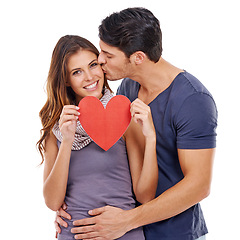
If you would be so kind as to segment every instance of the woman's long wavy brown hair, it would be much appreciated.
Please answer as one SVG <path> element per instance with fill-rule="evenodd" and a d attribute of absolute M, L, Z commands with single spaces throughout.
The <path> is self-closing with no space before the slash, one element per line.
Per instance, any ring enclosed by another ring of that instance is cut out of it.
<path fill-rule="evenodd" d="M 73 104 L 77 104 L 75 101 L 75 94 L 71 87 L 67 86 L 66 84 L 68 76 L 67 65 L 69 58 L 80 50 L 86 50 L 90 51 L 98 56 L 99 52 L 95 46 L 90 42 L 86 39 L 79 36 L 71 35 L 67 35 L 59 39 L 53 51 L 52 56 L 50 67 L 48 75 L 46 87 L 47 95 L 47 100 L 45 104 L 39 113 L 43 128 L 41 130 L 41 135 L 40 139 L 37 143 L 37 147 L 42 157 L 41 165 L 44 160 L 44 150 L 45 152 L 44 142 L 55 124 L 59 119 L 64 105 Z M 111 90 L 105 77 L 104 82 L 104 88 L 108 88 L 111 92 Z"/>

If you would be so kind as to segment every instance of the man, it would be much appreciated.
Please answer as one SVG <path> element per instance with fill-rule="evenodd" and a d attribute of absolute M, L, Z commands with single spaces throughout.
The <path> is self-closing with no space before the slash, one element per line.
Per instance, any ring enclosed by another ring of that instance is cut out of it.
<path fill-rule="evenodd" d="M 142 8 L 129 8 L 118 13 L 114 13 L 102 21 L 99 31 L 101 53 L 99 57 L 99 61 L 108 79 L 113 80 L 124 78 L 118 90 L 118 94 L 126 95 L 132 101 L 137 98 L 150 105 L 157 136 L 157 152 L 159 171 L 159 182 L 155 199 L 132 210 L 126 211 L 109 206 L 93 210 L 88 213 L 95 217 L 74 221 L 76 227 L 72 229 L 76 239 L 115 239 L 121 237 L 124 233 L 140 226 L 144 226 L 145 235 L 147 240 L 188 240 L 203 239 L 208 232 L 199 202 L 209 195 L 211 182 L 214 151 L 216 144 L 217 111 L 213 98 L 206 88 L 192 75 L 170 64 L 161 57 L 162 51 L 162 37 L 159 22 L 149 10 Z M 61 208 L 58 215 L 67 216 Z M 56 222 L 63 224 L 62 218 L 57 217 Z"/>

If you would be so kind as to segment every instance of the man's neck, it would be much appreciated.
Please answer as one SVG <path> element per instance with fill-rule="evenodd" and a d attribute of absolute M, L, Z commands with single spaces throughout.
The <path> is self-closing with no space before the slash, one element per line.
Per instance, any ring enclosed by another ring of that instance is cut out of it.
<path fill-rule="evenodd" d="M 139 68 L 136 72 L 132 77 L 132 79 L 140 83 L 141 87 L 140 88 L 138 97 L 148 104 L 150 102 L 159 94 L 169 87 L 172 82 L 175 78 L 180 72 L 184 71 L 172 65 L 166 61 L 162 58 L 160 58 L 160 60 L 156 63 L 155 63 L 151 61 L 146 62 L 141 66 Z"/>

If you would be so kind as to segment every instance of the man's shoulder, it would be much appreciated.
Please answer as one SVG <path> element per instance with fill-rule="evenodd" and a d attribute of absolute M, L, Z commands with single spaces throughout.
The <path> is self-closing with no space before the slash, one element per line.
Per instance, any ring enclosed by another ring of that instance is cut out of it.
<path fill-rule="evenodd" d="M 117 95 L 122 95 L 126 96 L 132 101 L 137 97 L 139 89 L 139 83 L 129 78 L 124 78 L 119 86 L 117 91 Z"/>
<path fill-rule="evenodd" d="M 200 107 L 204 109 L 208 107 L 215 111 L 214 108 L 216 109 L 216 105 L 214 100 L 211 94 L 203 84 L 195 77 L 189 73 L 185 71 L 180 74 L 176 77 L 174 81 L 167 97 L 167 105 L 171 110 L 172 115 L 178 116 L 179 112 L 185 112 L 185 117 L 189 116 L 188 111 L 194 112 L 192 108 L 196 108 Z M 201 104 L 201 107 L 196 105 Z"/>
<path fill-rule="evenodd" d="M 178 105 L 180 105 L 188 99 L 189 99 L 193 96 L 197 96 L 201 98 L 202 95 L 205 95 L 212 99 L 213 99 L 212 95 L 211 94 L 207 89 L 196 77 L 189 73 L 185 71 L 184 71 L 175 78 L 171 91 L 170 98 L 169 96 L 169 101 L 176 103 Z"/>
<path fill-rule="evenodd" d="M 207 89 L 202 83 L 200 80 L 199 80 L 194 76 L 188 72 L 187 71 L 183 71 L 176 79 L 176 82 L 175 87 L 180 89 L 184 92 L 189 93 L 185 95 L 185 96 L 189 94 L 199 93 L 203 93 L 207 94 L 211 96 L 210 92 Z"/>
<path fill-rule="evenodd" d="M 124 78 L 121 83 L 120 86 L 128 87 L 131 86 L 131 87 L 133 86 L 137 87 L 135 86 L 139 86 L 139 83 L 129 78 Z"/>

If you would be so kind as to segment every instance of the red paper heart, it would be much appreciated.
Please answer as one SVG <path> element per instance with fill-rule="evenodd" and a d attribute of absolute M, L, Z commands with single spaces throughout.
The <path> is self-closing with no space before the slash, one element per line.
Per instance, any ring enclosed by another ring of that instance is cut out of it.
<path fill-rule="evenodd" d="M 79 119 L 82 125 L 86 132 L 96 144 L 106 151 L 114 145 L 120 138 L 124 133 L 128 127 L 131 120 L 130 107 L 130 102 L 128 98 L 121 95 L 117 95 L 110 99 L 105 109 L 99 99 L 92 96 L 88 96 L 82 99 L 79 104 L 79 113 L 80 111 Z"/>

